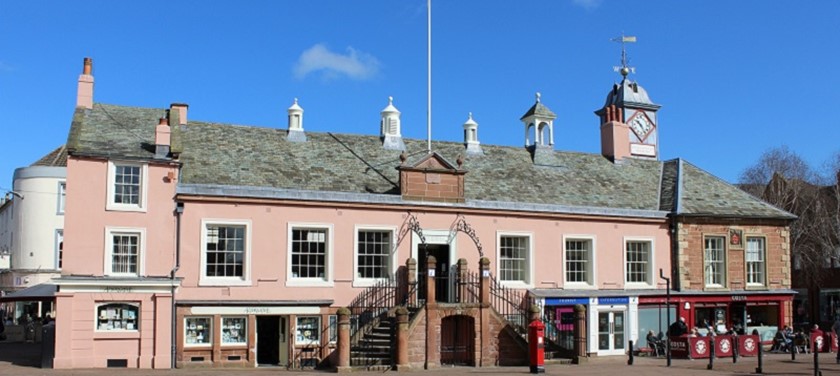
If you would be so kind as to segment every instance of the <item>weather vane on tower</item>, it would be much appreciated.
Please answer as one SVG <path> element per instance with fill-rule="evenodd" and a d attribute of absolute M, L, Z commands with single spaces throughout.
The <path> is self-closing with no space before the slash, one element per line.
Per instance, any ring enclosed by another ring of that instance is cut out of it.
<path fill-rule="evenodd" d="M 636 36 L 626 36 L 622 34 L 620 37 L 612 38 L 611 41 L 618 42 L 622 44 L 621 58 L 621 66 L 614 66 L 613 68 L 615 72 L 620 72 L 622 76 L 626 78 L 629 73 L 635 73 L 635 67 L 628 66 L 628 60 L 625 47 L 626 43 L 636 43 Z"/>

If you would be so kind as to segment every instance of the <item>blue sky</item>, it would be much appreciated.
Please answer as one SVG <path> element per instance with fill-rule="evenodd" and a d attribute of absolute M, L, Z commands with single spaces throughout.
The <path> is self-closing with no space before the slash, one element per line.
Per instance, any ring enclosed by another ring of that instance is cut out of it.
<path fill-rule="evenodd" d="M 816 166 L 840 150 L 840 1 L 821 1 L 525 0 L 436 0 L 433 4 L 433 140 L 462 141 L 462 125 L 471 111 L 479 125 L 479 139 L 483 144 L 524 145 L 523 126 L 518 119 L 533 104 L 535 91 L 542 92 L 542 102 L 559 115 L 555 123 L 555 149 L 600 153 L 599 122 L 593 111 L 601 107 L 611 85 L 621 79 L 612 69 L 620 60 L 620 45 L 609 40 L 623 33 L 639 37 L 627 50 L 637 74 L 632 75 L 662 107 L 659 113 L 661 159 L 681 157 L 731 182 L 767 148 L 786 145 Z M 426 137 L 426 0 L 195 1 L 1 1 L 0 6 L 0 107 L 3 135 L 0 139 L 0 191 L 10 188 L 13 169 L 30 164 L 65 141 L 75 101 L 77 79 L 85 56 L 94 58 L 95 102 L 163 108 L 176 101 L 190 104 L 190 119 L 281 128 L 286 128 L 286 110 L 297 96 L 304 110 L 306 131 L 378 134 L 379 113 L 390 95 L 401 112 L 404 137 Z"/>

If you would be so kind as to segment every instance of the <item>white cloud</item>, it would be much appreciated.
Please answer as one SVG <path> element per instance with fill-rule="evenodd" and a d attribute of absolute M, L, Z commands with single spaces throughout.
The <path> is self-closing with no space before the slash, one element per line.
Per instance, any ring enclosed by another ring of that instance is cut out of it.
<path fill-rule="evenodd" d="M 317 44 L 304 51 L 300 56 L 294 67 L 293 71 L 296 78 L 302 79 L 312 73 L 321 73 L 322 77 L 326 79 L 330 79 L 345 76 L 351 79 L 360 80 L 368 79 L 374 77 L 379 71 L 380 62 L 373 56 L 348 46 L 345 54 L 336 53 L 331 51 L 323 44 Z"/>
<path fill-rule="evenodd" d="M 599 6 L 601 2 L 601 0 L 572 0 L 574 4 L 582 7 L 586 9 L 593 9 Z"/>

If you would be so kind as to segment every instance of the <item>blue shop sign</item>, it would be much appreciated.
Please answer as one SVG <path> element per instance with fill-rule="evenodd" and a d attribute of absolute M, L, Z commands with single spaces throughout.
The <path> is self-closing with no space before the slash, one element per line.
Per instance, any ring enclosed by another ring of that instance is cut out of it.
<path fill-rule="evenodd" d="M 599 297 L 598 300 L 598 304 L 603 305 L 612 305 L 629 304 L 629 297 Z"/>
<path fill-rule="evenodd" d="M 574 305 L 578 304 L 587 305 L 589 304 L 589 298 L 545 298 L 545 306 L 557 306 Z"/>

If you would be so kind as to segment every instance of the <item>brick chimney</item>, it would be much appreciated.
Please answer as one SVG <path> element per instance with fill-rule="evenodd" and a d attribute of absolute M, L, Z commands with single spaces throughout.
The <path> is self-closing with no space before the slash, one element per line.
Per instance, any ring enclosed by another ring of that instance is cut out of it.
<path fill-rule="evenodd" d="M 93 103 L 93 98 L 94 78 L 92 74 L 92 59 L 86 56 L 84 59 L 83 71 L 78 80 L 77 99 L 76 107 L 83 107 L 87 109 L 92 109 Z"/>
<path fill-rule="evenodd" d="M 155 158 L 165 158 L 169 155 L 171 143 L 171 129 L 167 118 L 163 117 L 159 119 L 159 123 L 155 129 Z"/>
<path fill-rule="evenodd" d="M 602 155 L 614 161 L 618 161 L 631 156 L 629 138 L 630 140 L 630 130 L 629 126 L 621 121 L 622 117 L 622 109 L 613 105 L 609 105 L 604 108 L 604 115 L 602 116 L 601 137 Z"/>
<path fill-rule="evenodd" d="M 177 124 L 173 121 L 168 122 L 172 125 L 187 125 L 187 114 L 189 105 L 182 103 L 172 103 L 170 106 L 170 119 L 174 119 L 173 115 L 177 116 Z"/>

